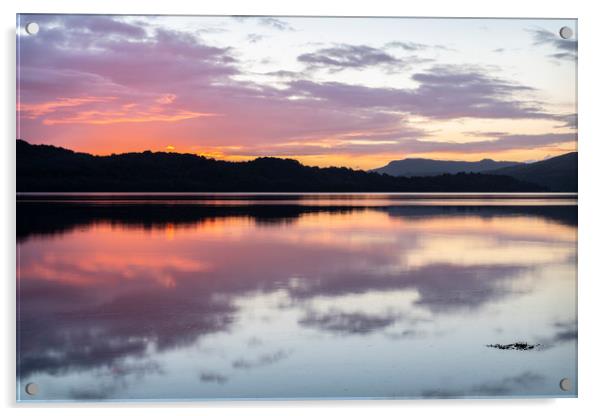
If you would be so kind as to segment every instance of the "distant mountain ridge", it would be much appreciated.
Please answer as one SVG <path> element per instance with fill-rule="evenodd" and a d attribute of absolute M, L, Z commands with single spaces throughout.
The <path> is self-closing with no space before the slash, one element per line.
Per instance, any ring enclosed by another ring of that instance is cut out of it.
<path fill-rule="evenodd" d="M 505 161 L 495 161 L 491 159 L 484 159 L 475 162 L 459 161 L 439 160 L 419 158 L 406 158 L 408 159 L 397 160 L 389 162 L 386 166 L 372 170 L 372 171 L 393 176 L 405 176 L 409 177 L 416 176 L 432 176 L 444 174 L 454 174 L 462 172 L 471 173 L 477 173 L 515 166 L 522 165 L 522 163 Z"/>
<path fill-rule="evenodd" d="M 392 161 L 383 167 L 371 171 L 398 177 L 433 176 L 444 174 L 457 174 L 461 172 L 470 173 L 478 173 L 509 176 L 519 180 L 534 183 L 546 188 L 552 192 L 577 192 L 578 184 L 578 166 L 577 162 L 578 152 L 572 152 L 566 154 L 536 162 L 528 163 L 501 161 L 486 159 L 476 162 L 436 160 L 432 159 L 412 158 Z"/>
<path fill-rule="evenodd" d="M 323 168 L 304 166 L 296 160 L 264 157 L 245 162 L 231 162 L 212 159 L 192 154 L 153 152 L 124 153 L 107 156 L 96 156 L 48 145 L 34 145 L 22 140 L 17 140 L 16 148 L 17 192 L 537 192 L 548 191 L 546 187 L 497 174 L 465 173 L 413 178 L 399 177 L 338 167 Z"/>
<path fill-rule="evenodd" d="M 555 192 L 578 192 L 578 152 L 569 153 L 532 163 L 513 166 L 487 171 L 483 173 L 492 174 L 507 175 L 520 180 L 527 180 L 545 187 Z"/>

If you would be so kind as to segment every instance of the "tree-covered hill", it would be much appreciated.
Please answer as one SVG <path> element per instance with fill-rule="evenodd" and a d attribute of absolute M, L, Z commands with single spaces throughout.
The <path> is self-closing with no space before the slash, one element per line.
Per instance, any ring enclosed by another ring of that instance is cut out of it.
<path fill-rule="evenodd" d="M 47 145 L 34 145 L 19 139 L 16 146 L 17 160 L 17 192 L 24 192 L 531 192 L 546 191 L 547 188 L 507 176 L 476 173 L 447 174 L 427 177 L 395 177 L 372 172 L 336 167 L 324 168 L 304 166 L 296 160 L 264 157 L 245 162 L 227 162 L 190 154 L 155 152 L 126 153 L 107 156 L 96 156 Z"/>

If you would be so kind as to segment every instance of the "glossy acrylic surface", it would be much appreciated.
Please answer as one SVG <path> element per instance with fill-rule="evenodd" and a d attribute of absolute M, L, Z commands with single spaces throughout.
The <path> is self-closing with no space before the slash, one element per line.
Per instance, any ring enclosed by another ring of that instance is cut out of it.
<path fill-rule="evenodd" d="M 17 16 L 16 188 L 17 304 L 17 401 L 126 401 L 276 399 L 371 399 L 577 397 L 577 19 L 526 19 L 276 16 L 184 16 L 21 14 Z M 573 32 L 569 39 L 559 36 L 562 26 Z M 566 378 L 571 385 L 564 391 L 559 383 Z"/>
<path fill-rule="evenodd" d="M 243 195 L 161 196 L 96 194 L 72 196 L 19 196 L 18 250 L 19 382 L 21 400 L 101 400 L 255 398 L 384 398 L 526 396 L 576 396 L 576 384 L 569 393 L 560 391 L 558 383 L 564 376 L 576 381 L 576 201 L 572 196 L 527 195 L 518 197 L 411 195 Z M 536 345 L 532 351 L 500 350 L 487 345 L 520 342 Z M 37 382 L 40 393 L 32 398 L 21 392 L 27 382 Z"/>

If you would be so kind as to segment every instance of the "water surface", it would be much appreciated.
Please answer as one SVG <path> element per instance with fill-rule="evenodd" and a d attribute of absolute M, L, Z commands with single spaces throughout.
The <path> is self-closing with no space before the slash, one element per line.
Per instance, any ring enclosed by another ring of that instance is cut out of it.
<path fill-rule="evenodd" d="M 392 398 L 526 396 L 576 396 L 576 283 L 577 206 L 574 195 L 373 194 L 19 194 L 17 205 L 18 281 L 18 392 L 19 400 L 123 400 L 245 398 Z M 499 350 L 486 345 L 519 343 L 541 344 L 530 351 Z M 30 397 L 23 392 L 25 383 L 37 382 L 40 394 Z M 563 376 L 572 379 L 572 391 L 562 392 L 557 384 Z"/>

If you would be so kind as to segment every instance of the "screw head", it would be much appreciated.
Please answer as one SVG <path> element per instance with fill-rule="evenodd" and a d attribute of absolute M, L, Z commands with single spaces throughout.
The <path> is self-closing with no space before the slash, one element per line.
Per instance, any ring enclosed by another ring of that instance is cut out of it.
<path fill-rule="evenodd" d="M 26 24 L 25 28 L 26 32 L 30 35 L 34 35 L 38 33 L 39 31 L 39 26 L 37 23 L 33 22 L 30 22 Z"/>
<path fill-rule="evenodd" d="M 560 380 L 559 386 L 561 390 L 565 391 L 569 391 L 571 388 L 571 383 L 570 379 L 566 378 L 564 378 Z"/>
<path fill-rule="evenodd" d="M 28 395 L 33 396 L 37 394 L 38 392 L 38 388 L 37 384 L 33 383 L 27 383 L 25 387 L 25 391 Z"/>
<path fill-rule="evenodd" d="M 566 26 L 564 26 L 559 30 L 559 34 L 562 39 L 568 39 L 572 37 L 573 35 L 573 31 L 570 27 Z"/>

